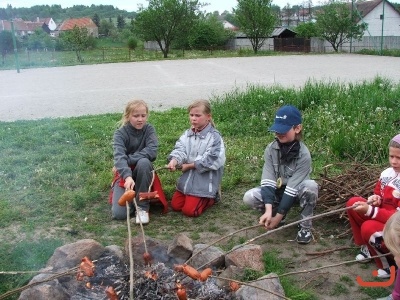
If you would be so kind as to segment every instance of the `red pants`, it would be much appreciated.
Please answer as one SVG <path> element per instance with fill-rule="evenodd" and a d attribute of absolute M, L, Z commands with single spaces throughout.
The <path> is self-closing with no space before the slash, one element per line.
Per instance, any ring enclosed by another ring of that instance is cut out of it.
<path fill-rule="evenodd" d="M 383 240 L 383 229 L 386 224 L 372 219 L 371 219 L 363 214 L 360 214 L 356 211 L 352 209 L 348 209 L 347 212 L 352 230 L 355 244 L 360 246 L 363 245 L 367 245 L 368 248 L 371 255 L 372 256 L 388 253 L 390 252 L 386 247 Z M 376 264 L 378 268 L 389 268 L 393 263 L 393 259 L 389 256 L 383 256 L 385 257 L 376 258 L 374 259 Z M 351 207 L 354 203 L 358 201 L 362 201 L 366 202 L 365 198 L 359 197 L 352 197 L 346 204 L 347 207 Z"/>
<path fill-rule="evenodd" d="M 183 214 L 189 217 L 197 217 L 201 215 L 207 208 L 211 207 L 215 203 L 214 199 L 208 198 L 198 197 L 184 194 L 176 190 L 172 198 L 171 202 L 171 206 L 174 211 L 182 211 Z"/>

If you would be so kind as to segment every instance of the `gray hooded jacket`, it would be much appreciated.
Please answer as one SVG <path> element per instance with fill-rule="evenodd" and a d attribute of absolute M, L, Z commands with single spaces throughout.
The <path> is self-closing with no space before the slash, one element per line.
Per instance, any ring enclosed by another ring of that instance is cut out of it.
<path fill-rule="evenodd" d="M 168 157 L 168 161 L 175 157 L 179 165 L 194 162 L 195 168 L 183 173 L 178 180 L 177 186 L 177 190 L 185 194 L 200 197 L 215 198 L 222 179 L 223 171 L 226 158 L 225 155 L 225 147 L 220 133 L 210 123 L 201 131 L 196 133 L 191 129 L 186 130 L 177 141 L 173 150 Z"/>

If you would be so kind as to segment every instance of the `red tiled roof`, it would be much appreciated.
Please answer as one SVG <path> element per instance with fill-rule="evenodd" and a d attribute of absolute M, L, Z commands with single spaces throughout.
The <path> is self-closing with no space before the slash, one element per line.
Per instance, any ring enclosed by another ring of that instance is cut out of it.
<path fill-rule="evenodd" d="M 79 27 L 93 28 L 97 28 L 96 24 L 89 18 L 80 18 L 78 19 L 68 19 L 63 22 L 60 26 L 59 29 L 60 31 L 65 30 L 71 30 L 73 29 L 75 25 Z"/>
<path fill-rule="evenodd" d="M 42 28 L 40 27 L 44 24 L 42 22 L 36 23 L 38 22 L 28 22 L 17 19 L 13 21 L 14 25 L 14 30 L 19 31 L 33 31 L 37 28 Z M 6 20 L 0 20 L 0 30 L 6 30 L 11 31 L 11 22 Z"/>

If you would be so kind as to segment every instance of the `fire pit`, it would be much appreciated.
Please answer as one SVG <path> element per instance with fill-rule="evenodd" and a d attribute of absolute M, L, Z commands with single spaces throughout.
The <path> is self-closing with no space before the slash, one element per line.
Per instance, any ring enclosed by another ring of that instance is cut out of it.
<path fill-rule="evenodd" d="M 283 290 L 276 275 L 258 281 L 259 287 L 243 286 L 238 285 L 233 290 L 232 285 L 235 273 L 229 273 L 229 269 L 237 270 L 247 268 L 258 270 L 263 269 L 261 248 L 257 245 L 251 245 L 244 247 L 225 255 L 223 251 L 216 247 L 204 248 L 205 244 L 192 245 L 190 240 L 186 237 L 175 238 L 172 244 L 168 246 L 159 241 L 146 237 L 148 250 L 152 258 L 151 264 L 146 264 L 143 259 L 144 247 L 140 243 L 142 237 L 135 237 L 132 242 L 134 267 L 133 266 L 132 295 L 135 300 L 145 300 L 170 299 L 189 300 L 193 299 L 204 300 L 244 299 L 248 300 L 263 299 L 282 299 L 278 295 L 284 295 Z M 111 246 L 105 247 L 93 240 L 80 240 L 80 241 L 57 248 L 48 262 L 47 267 L 32 279 L 20 296 L 20 300 L 36 299 L 79 300 L 121 300 L 130 299 L 131 291 L 131 270 L 126 255 L 127 251 L 117 246 Z M 189 257 L 192 268 L 184 268 L 185 262 Z M 187 276 L 192 274 L 188 271 L 194 271 L 198 276 Z M 185 252 L 190 248 L 190 253 Z M 185 240 L 190 243 L 184 244 Z"/>

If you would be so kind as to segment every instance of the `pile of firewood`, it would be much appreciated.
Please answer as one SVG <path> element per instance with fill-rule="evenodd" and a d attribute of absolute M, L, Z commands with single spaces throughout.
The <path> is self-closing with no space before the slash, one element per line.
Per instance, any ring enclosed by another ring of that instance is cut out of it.
<path fill-rule="evenodd" d="M 345 207 L 347 200 L 354 196 L 360 196 L 366 198 L 372 194 L 375 186 L 383 169 L 382 166 L 359 164 L 354 163 L 352 164 L 333 164 L 325 166 L 322 174 L 320 174 L 318 182 L 320 186 L 317 208 L 317 213 L 318 213 L 336 210 Z M 340 212 L 341 217 L 347 218 L 346 213 Z"/>

